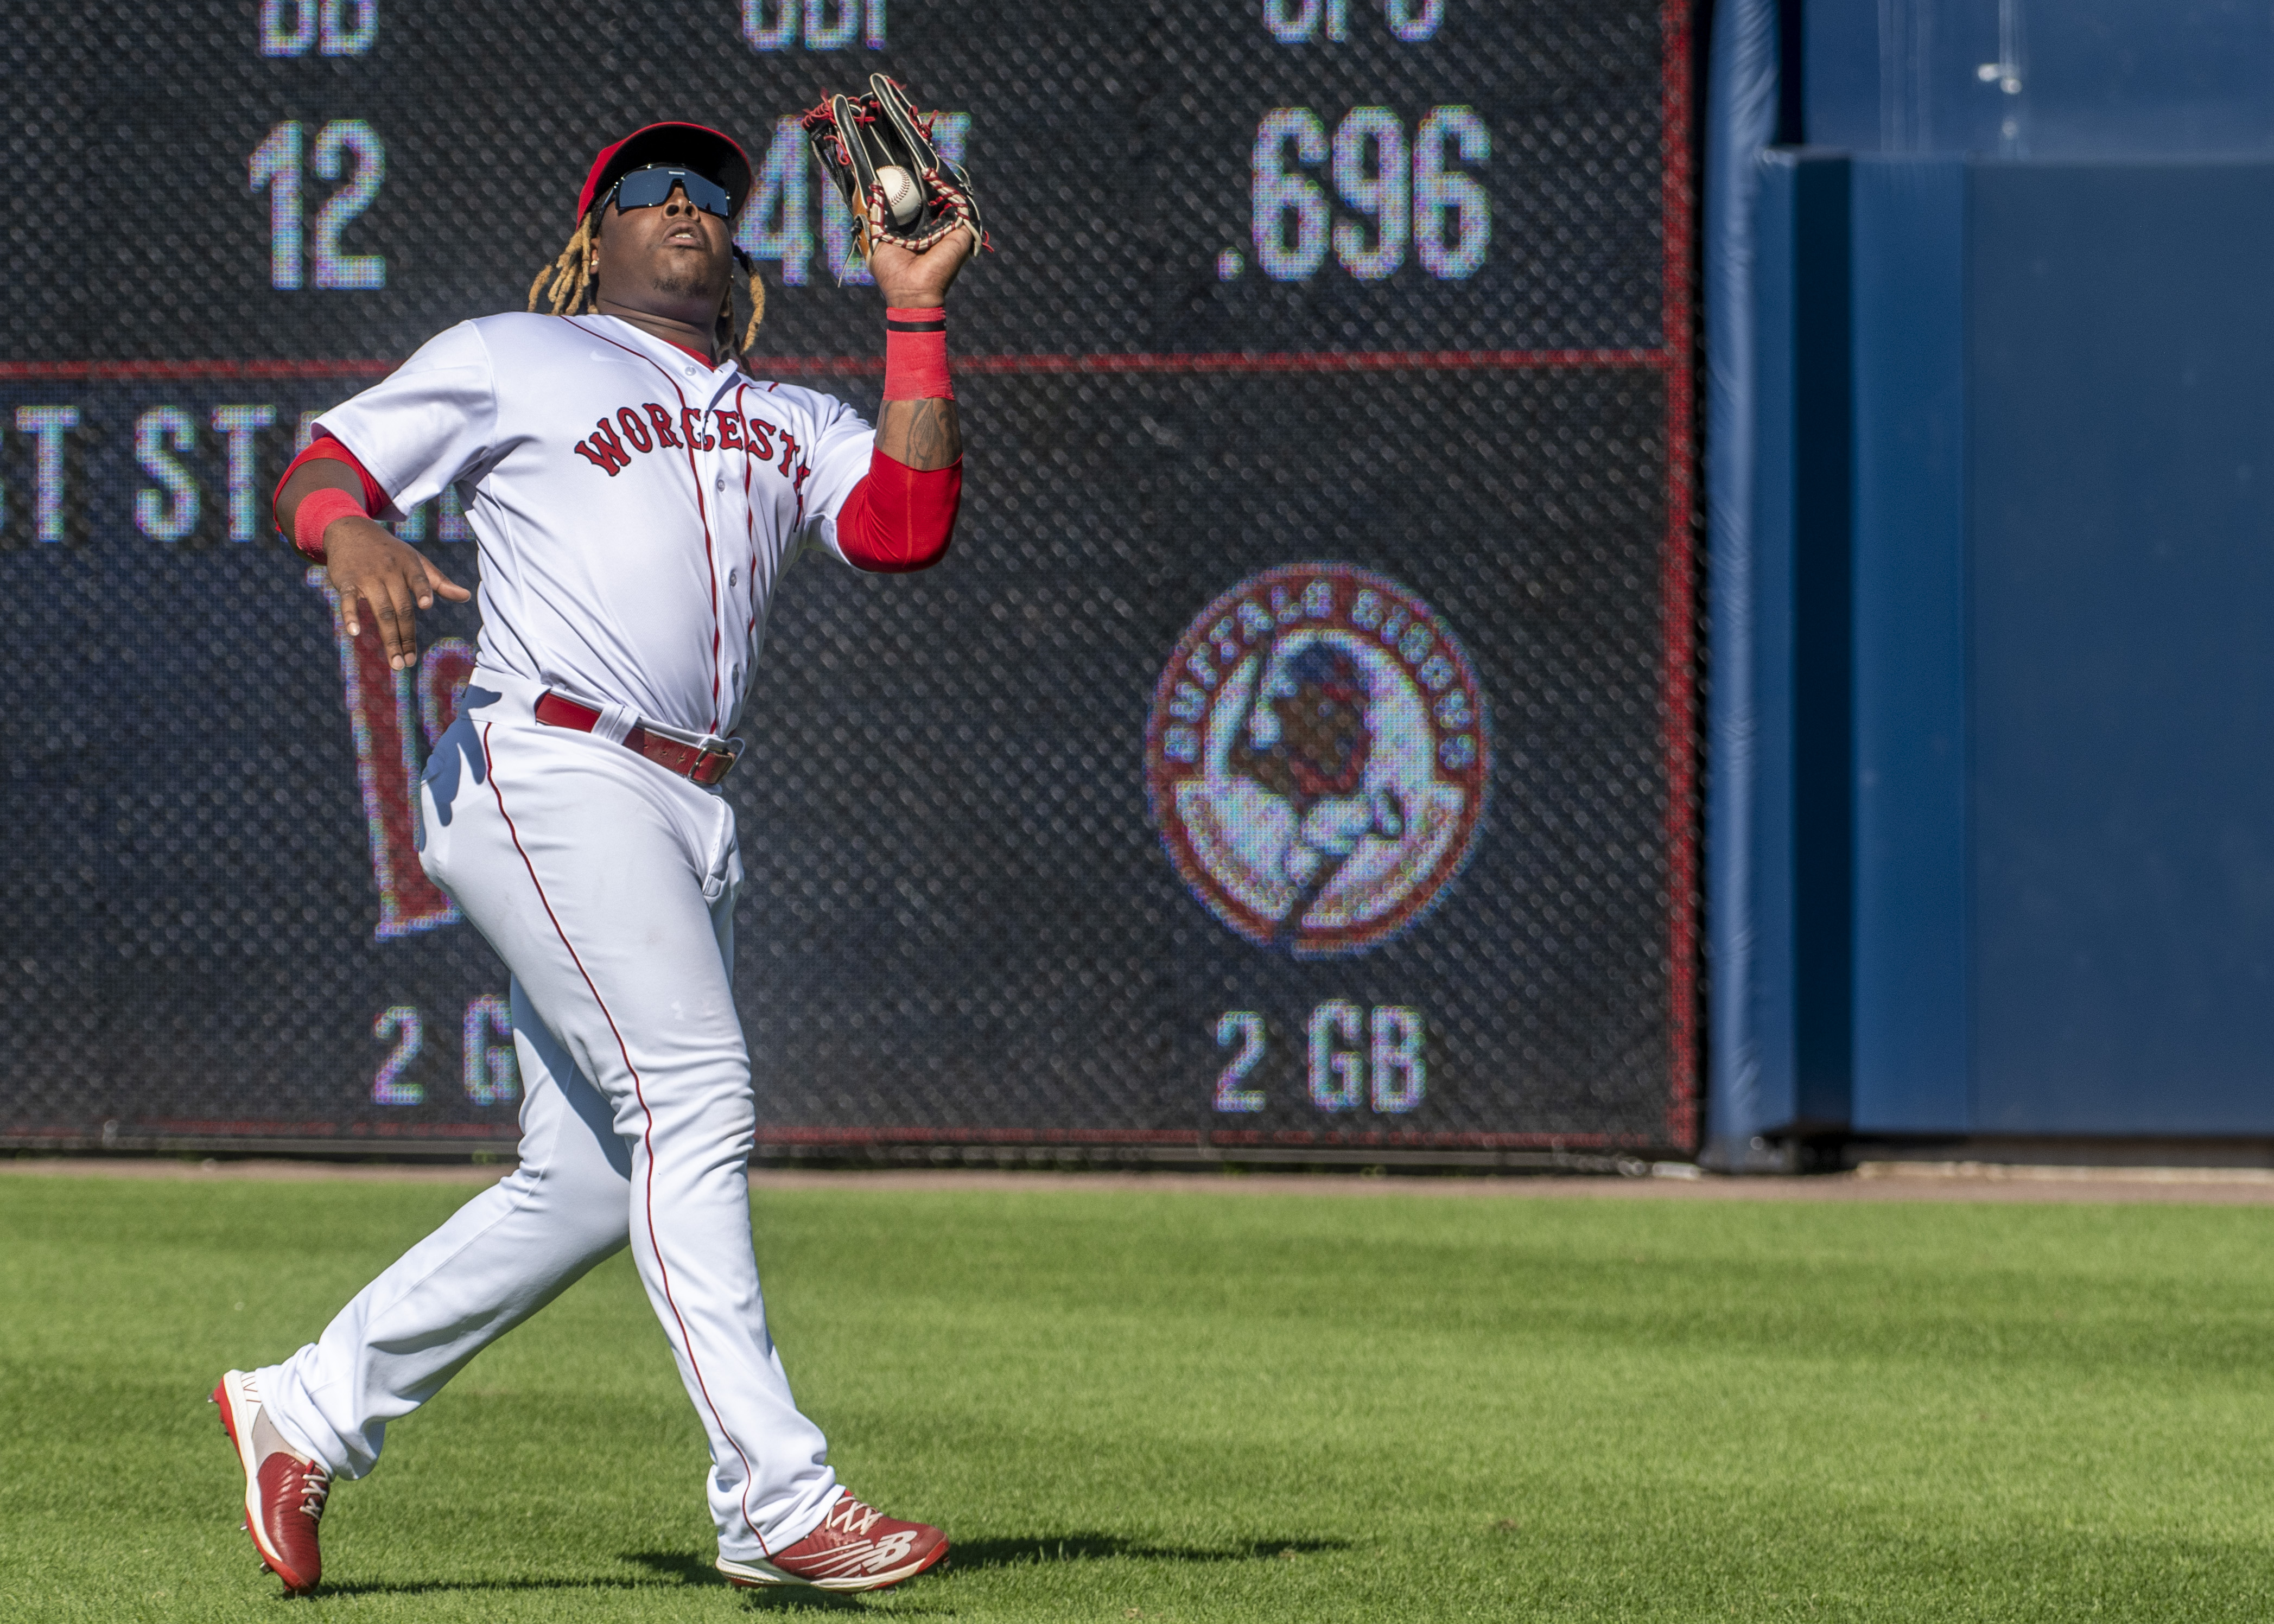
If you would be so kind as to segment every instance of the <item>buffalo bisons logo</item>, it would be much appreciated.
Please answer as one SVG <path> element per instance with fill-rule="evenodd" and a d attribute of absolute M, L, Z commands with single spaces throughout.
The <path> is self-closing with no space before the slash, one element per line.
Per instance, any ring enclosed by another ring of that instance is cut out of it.
<path fill-rule="evenodd" d="M 1284 566 L 1251 577 L 1216 600 L 1193 622 L 1160 677 L 1148 727 L 1147 771 L 1153 816 L 1180 877 L 1220 921 L 1249 939 L 1304 957 L 1357 952 L 1391 937 L 1428 908 L 1467 859 L 1480 822 L 1489 766 L 1485 717 L 1475 676 L 1457 639 L 1420 600 L 1389 579 L 1345 564 Z"/>

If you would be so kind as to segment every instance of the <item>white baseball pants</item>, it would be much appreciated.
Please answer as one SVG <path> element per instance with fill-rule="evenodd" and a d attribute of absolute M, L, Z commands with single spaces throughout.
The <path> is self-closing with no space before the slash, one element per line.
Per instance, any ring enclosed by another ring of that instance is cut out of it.
<path fill-rule="evenodd" d="M 537 687 L 478 669 L 422 781 L 423 862 L 510 967 L 516 1047 L 524 1088 L 519 1168 L 469 1203 L 368 1285 L 311 1344 L 256 1379 L 277 1429 L 338 1475 L 359 1477 L 376 1463 L 387 1423 L 428 1400 L 478 1353 L 628 1242 L 711 1446 L 708 1492 L 723 1556 L 749 1562 L 787 1547 L 817 1526 L 839 1491 L 821 1431 L 797 1410 L 764 1320 L 746 1185 L 756 1117 L 748 1054 L 731 996 L 732 914 L 741 873 L 733 810 L 722 799 L 604 739 L 535 723 Z"/>

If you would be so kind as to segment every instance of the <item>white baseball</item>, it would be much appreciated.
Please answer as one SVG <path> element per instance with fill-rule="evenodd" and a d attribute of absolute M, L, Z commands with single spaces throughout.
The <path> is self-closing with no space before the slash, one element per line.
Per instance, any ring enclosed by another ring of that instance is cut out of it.
<path fill-rule="evenodd" d="M 877 170 L 877 181 L 892 222 L 896 226 L 906 227 L 915 222 L 921 214 L 922 204 L 922 192 L 914 176 L 899 166 L 883 166 Z"/>

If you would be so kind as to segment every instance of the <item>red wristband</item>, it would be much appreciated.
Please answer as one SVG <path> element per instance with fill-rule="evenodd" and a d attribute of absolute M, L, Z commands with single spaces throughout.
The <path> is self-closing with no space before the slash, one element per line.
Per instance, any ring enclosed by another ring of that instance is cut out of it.
<path fill-rule="evenodd" d="M 943 307 L 915 308 L 886 308 L 885 373 L 882 398 L 886 401 L 954 397 L 948 371 L 945 312 Z"/>
<path fill-rule="evenodd" d="M 320 565 L 327 560 L 322 538 L 331 523 L 343 516 L 368 516 L 362 503 L 343 491 L 324 486 L 312 492 L 302 500 L 294 516 L 294 539 L 297 548 Z"/>

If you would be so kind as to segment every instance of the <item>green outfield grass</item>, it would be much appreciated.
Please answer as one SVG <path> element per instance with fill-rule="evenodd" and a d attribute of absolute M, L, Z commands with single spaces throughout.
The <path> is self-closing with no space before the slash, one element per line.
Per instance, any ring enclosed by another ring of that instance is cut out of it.
<path fill-rule="evenodd" d="M 620 1257 L 486 1356 L 394 1437 L 377 1472 L 336 1490 L 325 1527 L 328 1590 L 312 1604 L 282 1602 L 237 1526 L 235 1465 L 204 1395 L 222 1367 L 271 1360 L 316 1331 L 344 1297 L 471 1192 L 437 1185 L 0 1178 L 0 1618 L 35 1620 L 338 1618 L 698 1620 L 800 1606 L 970 1620 L 2266 1620 L 2274 1609 L 2274 1209 L 1724 1203 L 1124 1192 L 793 1190 L 758 1197 L 756 1231 L 778 1335 L 802 1403 L 829 1430 L 840 1474 L 866 1499 L 946 1527 L 957 1545 L 951 1569 L 872 1600 L 742 1596 L 712 1574 L 700 1436 L 629 1265 Z"/>

